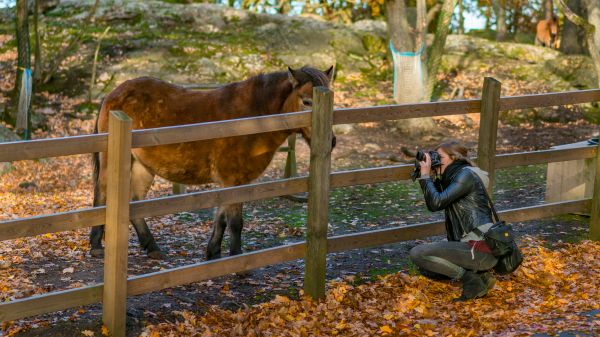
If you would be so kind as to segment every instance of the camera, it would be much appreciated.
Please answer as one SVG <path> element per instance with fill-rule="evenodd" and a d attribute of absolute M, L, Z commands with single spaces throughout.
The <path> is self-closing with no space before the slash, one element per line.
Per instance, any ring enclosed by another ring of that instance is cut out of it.
<path fill-rule="evenodd" d="M 419 150 L 416 154 L 415 168 L 412 174 L 411 175 L 412 180 L 414 181 L 418 178 L 421 176 L 420 168 L 421 170 L 420 163 L 418 162 L 425 161 L 426 155 L 425 157 L 425 152 L 421 150 Z M 431 167 L 432 169 L 441 166 L 441 159 L 438 152 L 436 151 L 429 151 L 427 152 L 430 156 L 431 160 Z"/>

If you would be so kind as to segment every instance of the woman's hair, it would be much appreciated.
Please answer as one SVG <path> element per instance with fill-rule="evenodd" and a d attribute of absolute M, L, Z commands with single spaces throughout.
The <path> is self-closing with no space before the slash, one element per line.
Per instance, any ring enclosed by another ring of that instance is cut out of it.
<path fill-rule="evenodd" d="M 467 162 L 473 166 L 477 165 L 468 158 L 468 149 L 463 145 L 459 142 L 455 140 L 450 140 L 452 141 L 447 141 L 442 143 L 436 147 L 436 150 L 441 149 L 449 155 L 450 159 L 454 161 L 457 160 L 463 160 Z"/>

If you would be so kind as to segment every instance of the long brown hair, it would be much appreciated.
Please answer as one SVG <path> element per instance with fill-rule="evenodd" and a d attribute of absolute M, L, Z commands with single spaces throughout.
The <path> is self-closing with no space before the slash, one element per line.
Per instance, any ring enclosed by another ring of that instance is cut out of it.
<path fill-rule="evenodd" d="M 459 142 L 455 140 L 450 140 L 452 141 L 447 141 L 440 144 L 436 147 L 436 151 L 441 148 L 445 153 L 447 153 L 451 160 L 455 161 L 456 160 L 463 160 L 467 162 L 472 166 L 478 166 L 468 158 L 468 149 L 464 145 Z"/>

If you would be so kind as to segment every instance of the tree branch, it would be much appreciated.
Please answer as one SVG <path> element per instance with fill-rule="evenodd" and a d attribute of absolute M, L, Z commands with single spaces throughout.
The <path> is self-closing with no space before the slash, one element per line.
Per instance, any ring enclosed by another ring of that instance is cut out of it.
<path fill-rule="evenodd" d="M 559 0 L 559 6 L 563 11 L 563 12 L 568 19 L 576 25 L 582 27 L 585 31 L 587 36 L 588 35 L 593 35 L 595 31 L 595 26 L 591 24 L 581 17 L 572 11 L 563 1 L 564 0 Z"/>

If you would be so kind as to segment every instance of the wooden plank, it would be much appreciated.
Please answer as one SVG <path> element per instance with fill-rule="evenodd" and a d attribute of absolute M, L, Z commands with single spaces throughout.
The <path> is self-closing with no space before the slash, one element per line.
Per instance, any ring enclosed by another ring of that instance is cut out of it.
<path fill-rule="evenodd" d="M 368 248 L 410 240 L 418 239 L 436 235 L 441 235 L 445 233 L 445 226 L 444 221 L 433 222 L 383 229 L 365 232 L 337 236 L 329 238 L 328 243 L 328 252 L 343 252 L 351 249 Z"/>
<path fill-rule="evenodd" d="M 334 114 L 334 124 L 358 123 L 391 120 L 414 118 L 430 117 L 461 114 L 476 113 L 480 113 L 481 100 L 476 99 L 470 100 L 462 100 L 406 104 L 378 106 L 362 108 L 355 108 L 335 109 Z"/>
<path fill-rule="evenodd" d="M 482 95 L 480 125 L 478 147 L 478 157 L 477 162 L 479 167 L 483 170 L 488 172 L 489 176 L 489 183 L 487 187 L 490 196 L 492 195 L 495 172 L 495 164 L 496 146 L 498 122 L 500 104 L 499 99 L 500 99 L 501 83 L 493 78 L 489 77 L 485 77 Z"/>
<path fill-rule="evenodd" d="M 328 239 L 328 248 L 329 252 L 340 252 L 352 249 L 374 247 L 404 241 L 418 239 L 436 235 L 441 235 L 445 234 L 445 226 L 443 221 L 439 221 L 378 230 L 344 235 L 332 237 Z M 499 212 L 501 219 L 510 222 L 518 222 L 550 217 L 567 213 L 578 212 L 582 212 L 590 208 L 590 199 L 552 203 L 503 211 Z"/>
<path fill-rule="evenodd" d="M 67 137 L 51 139 L 46 139 L 0 143 L 0 162 L 8 162 L 22 160 L 26 160 L 89 153 L 105 151 L 107 146 L 107 134 L 103 133 L 104 134 L 87 135 Z"/>
<path fill-rule="evenodd" d="M 306 127 L 310 126 L 310 111 L 297 112 L 264 116 L 211 122 L 194 124 L 181 125 L 159 128 L 136 130 L 133 131 L 133 138 L 132 147 L 136 148 L 179 143 L 245 135 Z"/>
<path fill-rule="evenodd" d="M 533 165 L 574 160 L 588 159 L 596 157 L 596 146 L 589 146 L 574 149 L 557 149 L 515 153 L 497 155 L 495 166 L 497 168 L 504 168 L 518 166 Z"/>
<path fill-rule="evenodd" d="M 0 222 L 0 241 L 21 238 L 50 233 L 77 229 L 95 225 L 103 224 L 105 220 L 105 206 L 91 208 L 48 215 L 45 215 Z"/>
<path fill-rule="evenodd" d="M 596 159 L 594 164 L 595 168 L 595 172 L 593 192 L 592 199 L 591 211 L 590 228 L 590 240 L 600 241 L 600 146 L 596 146 L 597 152 Z"/>
<path fill-rule="evenodd" d="M 553 106 L 584 103 L 600 101 L 600 89 L 591 89 L 589 90 L 571 91 L 563 92 L 538 94 L 507 97 L 502 97 L 500 100 L 500 110 L 503 111 L 511 110 Z"/>
<path fill-rule="evenodd" d="M 585 212 L 590 210 L 591 204 L 591 199 L 582 199 L 580 200 L 566 201 L 551 203 L 547 203 L 540 205 L 526 207 L 498 212 L 502 220 L 509 222 L 515 222 L 526 221 L 545 218 L 570 213 Z"/>
<path fill-rule="evenodd" d="M 224 204 L 236 203 L 275 197 L 283 195 L 300 193 L 308 190 L 308 179 L 305 177 L 298 177 L 271 182 L 267 182 L 220 189 L 209 191 L 196 192 L 178 196 L 170 196 L 166 197 L 140 201 L 135 201 L 131 203 L 131 218 L 142 218 L 146 217 L 214 207 Z"/>
<path fill-rule="evenodd" d="M 127 272 L 129 221 L 130 221 L 129 208 L 131 172 L 131 163 L 132 119 L 120 111 L 110 111 L 109 120 L 109 128 L 107 170 L 107 184 L 105 240 L 104 275 L 103 304 L 103 321 L 114 337 L 124 337 L 126 329 Z"/>
<path fill-rule="evenodd" d="M 414 164 L 406 164 L 404 165 L 397 165 L 363 169 L 334 172 L 331 176 L 331 186 L 336 188 L 350 186 L 397 181 L 408 180 L 410 179 L 410 175 L 414 169 Z"/>
<path fill-rule="evenodd" d="M 330 183 L 333 113 L 333 92 L 325 87 L 315 87 L 313 91 L 313 106 L 311 136 L 311 143 L 309 177 L 309 186 L 307 228 L 307 250 L 305 260 L 304 287 L 305 293 L 315 299 L 323 298 L 325 294 L 328 218 L 328 211 Z"/>
<path fill-rule="evenodd" d="M 158 272 L 131 277 L 128 281 L 128 295 L 133 296 L 172 287 L 215 278 L 225 275 L 246 271 L 302 258 L 305 254 L 305 242 L 296 243 L 223 258 L 216 260 L 208 261 Z"/>
<path fill-rule="evenodd" d="M 63 310 L 74 307 L 96 303 L 101 301 L 103 288 L 102 284 L 98 284 L 90 286 L 54 292 L 11 301 L 9 302 L 0 303 L 0 322 L 4 322 L 47 313 Z"/>

